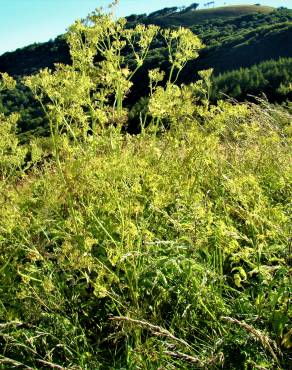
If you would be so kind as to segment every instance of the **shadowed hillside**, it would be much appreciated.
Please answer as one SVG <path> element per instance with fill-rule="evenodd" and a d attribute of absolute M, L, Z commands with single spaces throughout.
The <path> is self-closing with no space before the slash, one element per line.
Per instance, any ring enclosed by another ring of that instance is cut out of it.
<path fill-rule="evenodd" d="M 242 34 L 236 34 L 222 43 L 221 47 L 215 46 L 203 51 L 199 59 L 189 64 L 182 77 L 183 81 L 188 81 L 192 80 L 191 74 L 194 69 L 197 70 L 213 67 L 216 74 L 240 67 L 249 67 L 264 60 L 275 59 L 282 57 L 292 57 L 292 48 L 290 47 L 292 40 L 292 23 L 285 22 L 269 26 L 259 27 L 252 31 L 242 32 Z"/>

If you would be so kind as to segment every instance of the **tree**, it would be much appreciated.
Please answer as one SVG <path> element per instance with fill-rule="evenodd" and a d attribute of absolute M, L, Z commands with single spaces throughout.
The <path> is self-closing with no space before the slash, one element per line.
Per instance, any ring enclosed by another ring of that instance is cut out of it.
<path fill-rule="evenodd" d="M 194 3 L 189 6 L 184 8 L 185 9 L 181 12 L 185 13 L 191 11 L 195 11 L 199 5 L 198 3 Z"/>
<path fill-rule="evenodd" d="M 148 15 L 148 18 L 160 16 L 167 15 L 174 13 L 178 10 L 178 7 L 174 6 L 176 7 L 166 7 L 160 10 L 153 12 Z"/>

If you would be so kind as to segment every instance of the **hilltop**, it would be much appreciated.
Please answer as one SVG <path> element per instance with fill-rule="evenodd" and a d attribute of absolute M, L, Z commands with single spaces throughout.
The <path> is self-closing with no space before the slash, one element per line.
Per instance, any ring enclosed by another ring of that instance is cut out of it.
<path fill-rule="evenodd" d="M 154 23 L 160 26 L 166 27 L 171 26 L 182 26 L 189 27 L 199 23 L 201 23 L 212 20 L 217 20 L 219 19 L 224 20 L 236 17 L 240 17 L 245 15 L 254 14 L 269 14 L 275 10 L 275 8 L 267 6 L 247 5 L 239 5 L 237 6 L 228 6 L 220 7 L 209 9 L 191 10 L 186 12 L 183 11 L 172 14 L 153 17 L 148 17 L 145 20 L 146 23 Z"/>

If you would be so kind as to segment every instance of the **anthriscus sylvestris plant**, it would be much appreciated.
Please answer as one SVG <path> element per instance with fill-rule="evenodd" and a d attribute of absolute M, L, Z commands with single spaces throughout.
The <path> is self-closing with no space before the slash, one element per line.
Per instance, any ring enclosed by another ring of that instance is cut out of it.
<path fill-rule="evenodd" d="M 54 72 L 46 69 L 37 74 L 26 79 L 26 85 L 30 87 L 36 98 L 41 101 L 50 121 L 51 130 L 56 141 L 58 133 L 67 132 L 73 140 L 80 139 L 86 140 L 88 133 L 97 134 L 108 124 L 116 124 L 120 128 L 127 120 L 127 111 L 122 104 L 132 85 L 131 78 L 144 63 L 152 42 L 159 33 L 164 40 L 169 54 L 170 70 L 166 87 L 158 87 L 163 71 L 155 70 L 149 72 L 150 84 L 150 97 L 158 89 L 150 104 L 164 106 L 166 102 L 177 106 L 177 99 L 184 100 L 180 87 L 175 84 L 180 73 L 188 61 L 198 57 L 198 52 L 203 46 L 199 38 L 188 29 L 180 28 L 176 30 L 161 30 L 155 25 L 146 26 L 139 24 L 132 28 L 127 28 L 125 19 L 114 20 L 112 14 L 104 14 L 98 10 L 90 14 L 86 19 L 77 21 L 69 29 L 66 36 L 70 49 L 72 65 L 57 64 Z M 131 69 L 125 64 L 125 50 L 131 50 L 136 64 Z M 159 114 L 156 108 L 150 107 L 149 112 L 155 117 Z"/>

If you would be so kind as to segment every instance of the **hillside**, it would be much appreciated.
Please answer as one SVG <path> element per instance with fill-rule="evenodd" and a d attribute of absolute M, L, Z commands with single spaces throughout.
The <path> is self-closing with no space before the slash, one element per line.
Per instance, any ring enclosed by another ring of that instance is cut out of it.
<path fill-rule="evenodd" d="M 48 67 L 53 69 L 54 63 L 70 63 L 69 53 L 69 49 L 62 35 L 53 40 L 47 42 L 34 44 L 18 49 L 13 52 L 7 52 L 0 56 L 0 72 L 6 72 L 13 76 L 25 76 L 36 72 L 42 68 Z"/>
<path fill-rule="evenodd" d="M 292 58 L 292 10 L 286 9 L 276 9 L 258 6 L 236 6 L 176 13 L 171 15 L 159 16 L 160 11 L 153 15 L 132 15 L 128 17 L 128 28 L 134 27 L 138 23 L 159 23 L 171 28 L 176 28 L 178 18 L 180 25 L 186 25 L 205 43 L 205 48 L 201 50 L 199 58 L 188 63 L 180 76 L 179 83 L 189 83 L 195 81 L 198 77 L 198 71 L 213 67 L 215 76 L 242 68 L 250 68 L 255 65 L 267 61 L 277 61 L 281 58 Z M 70 63 L 69 49 L 64 36 L 62 35 L 53 40 L 39 44 L 34 44 L 0 56 L 0 72 L 6 72 L 19 79 L 23 76 L 33 74 L 45 67 L 54 68 L 54 63 Z M 44 132 L 43 128 L 47 126 L 47 122 L 42 113 L 41 107 L 34 101 L 28 89 L 19 82 L 17 90 L 3 94 L 2 98 L 5 108 L 0 106 L 0 111 L 6 112 L 21 111 L 21 119 L 18 126 L 20 132 L 30 131 L 35 134 Z M 147 95 L 149 84 L 148 71 L 157 67 L 169 71 L 169 65 L 166 48 L 163 39 L 155 38 L 144 65 L 133 78 L 134 86 L 127 98 L 126 105 L 130 108 L 142 97 Z M 245 100 L 249 92 L 260 91 L 265 93 L 271 101 L 283 101 L 289 97 L 289 92 L 285 95 L 274 93 L 282 85 L 287 83 L 286 78 L 289 72 L 287 60 L 285 69 L 275 67 L 279 71 L 275 80 L 267 71 L 259 80 L 265 82 L 257 85 L 256 90 L 254 84 L 249 81 L 249 85 L 228 89 L 222 85 L 223 90 L 232 94 L 236 92 L 235 96 Z M 129 48 L 125 54 L 125 65 L 132 66 L 135 59 Z M 215 99 L 222 97 L 219 87 L 215 85 L 214 89 L 217 93 Z M 239 90 L 247 92 L 243 95 L 238 94 Z"/>
<path fill-rule="evenodd" d="M 256 14 L 269 14 L 275 10 L 275 8 L 267 6 L 246 5 L 244 6 L 241 5 L 237 6 L 228 6 L 220 7 L 209 9 L 202 9 L 193 11 L 183 12 L 179 12 L 175 14 L 169 15 L 146 18 L 144 23 L 154 23 L 158 25 L 163 27 L 176 26 L 180 26 L 189 27 L 199 23 L 203 23 L 207 21 L 216 20 L 220 19 L 224 21 L 231 18 L 240 17 L 245 15 Z"/>
<path fill-rule="evenodd" d="M 191 75 L 191 71 L 209 68 L 214 68 L 215 74 L 233 69 L 237 69 L 240 67 L 249 67 L 260 62 L 271 59 L 277 59 L 280 57 L 292 57 L 292 48 L 289 47 L 292 41 L 292 22 L 287 22 L 271 25 L 257 27 L 255 30 L 239 32 L 234 28 L 234 36 L 224 39 L 220 46 L 213 46 L 203 51 L 199 59 L 189 64 L 182 77 L 184 81 L 188 81 L 192 80 Z"/>

